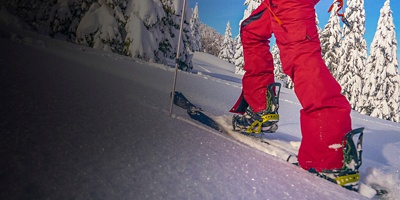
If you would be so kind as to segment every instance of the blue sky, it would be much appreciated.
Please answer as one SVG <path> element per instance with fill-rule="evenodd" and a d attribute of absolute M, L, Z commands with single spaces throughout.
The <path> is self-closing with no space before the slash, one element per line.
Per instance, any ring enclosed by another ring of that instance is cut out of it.
<path fill-rule="evenodd" d="M 199 7 L 200 20 L 204 23 L 216 29 L 219 33 L 224 34 L 227 22 L 229 21 L 232 29 L 232 37 L 237 37 L 239 30 L 239 23 L 243 16 L 244 11 L 247 7 L 243 5 L 246 0 L 219 0 L 215 1 L 211 0 L 188 0 L 188 3 L 191 8 L 194 8 L 196 3 L 198 3 Z M 379 16 L 380 9 L 384 4 L 385 0 L 364 0 L 366 13 L 366 30 L 365 37 L 368 47 L 369 48 L 375 33 Z M 334 0 L 322 0 L 317 4 L 316 8 L 321 28 L 326 24 L 329 18 L 329 14 L 327 11 Z M 393 14 L 394 21 L 396 28 L 396 36 L 399 43 L 400 41 L 400 0 L 391 0 L 390 4 Z M 400 46 L 397 50 L 398 59 L 400 59 Z"/>

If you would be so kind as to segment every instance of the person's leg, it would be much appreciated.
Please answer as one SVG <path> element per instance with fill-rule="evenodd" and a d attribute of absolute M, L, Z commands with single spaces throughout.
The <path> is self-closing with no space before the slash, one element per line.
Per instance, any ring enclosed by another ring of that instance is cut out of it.
<path fill-rule="evenodd" d="M 314 4 L 318 1 L 312 0 L 288 0 L 284 1 L 276 0 L 272 0 L 271 10 L 283 22 L 280 26 L 274 19 L 272 23 L 272 28 L 276 38 L 279 49 L 284 72 L 290 76 L 294 82 L 295 92 L 303 108 L 301 111 L 301 119 L 302 141 L 298 156 L 299 163 L 301 167 L 307 170 L 313 168 L 320 172 L 323 170 L 342 169 L 343 162 L 342 141 L 345 134 L 351 131 L 350 106 L 347 100 L 341 93 L 341 87 L 330 73 L 321 57 L 321 49 L 316 26 Z"/>
<path fill-rule="evenodd" d="M 241 27 L 241 41 L 243 46 L 244 62 L 244 68 L 246 72 L 242 81 L 244 98 L 253 110 L 255 112 L 266 110 L 266 94 L 268 85 L 274 82 L 274 73 L 273 58 L 270 52 L 269 40 L 272 34 L 270 20 L 270 14 L 265 5 L 261 4 L 247 19 L 242 22 Z"/>

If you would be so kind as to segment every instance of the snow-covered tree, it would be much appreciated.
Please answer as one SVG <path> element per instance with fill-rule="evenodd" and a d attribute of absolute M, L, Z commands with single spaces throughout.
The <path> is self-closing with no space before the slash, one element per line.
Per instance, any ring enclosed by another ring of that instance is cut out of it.
<path fill-rule="evenodd" d="M 126 32 L 124 50 L 126 54 L 132 57 L 139 58 L 155 62 L 159 61 L 161 56 L 156 51 L 159 47 L 162 40 L 162 33 L 159 27 L 166 16 L 165 12 L 164 12 L 162 3 L 160 1 L 148 0 L 142 1 L 130 1 L 127 6 L 126 10 L 126 14 L 128 17 L 127 23 L 125 28 Z"/>
<path fill-rule="evenodd" d="M 214 29 L 202 23 L 201 23 L 200 27 L 201 31 L 201 41 L 202 47 L 201 51 L 208 53 L 215 56 L 218 56 L 224 37 L 220 34 Z"/>
<path fill-rule="evenodd" d="M 80 16 L 78 10 L 80 10 L 79 5 L 80 2 L 77 0 L 72 1 L 68 0 L 58 0 L 56 4 L 52 6 L 50 11 L 48 20 L 47 21 L 49 29 L 50 27 L 49 34 L 50 36 L 54 36 L 58 34 L 68 36 L 68 38 L 75 38 L 75 34 L 80 20 L 81 20 L 82 16 Z"/>
<path fill-rule="evenodd" d="M 235 46 L 234 41 L 232 38 L 230 23 L 229 21 L 227 22 L 225 34 L 223 42 L 221 46 L 221 49 L 218 56 L 220 58 L 223 60 L 230 62 L 228 63 L 233 63 L 234 54 Z"/>
<path fill-rule="evenodd" d="M 4 1 L 4 6 L 12 10 L 17 15 L 30 25 L 35 30 L 42 34 L 53 36 L 59 33 L 68 36 L 69 38 L 73 38 L 76 32 L 77 22 L 79 22 L 82 16 L 75 11 L 80 9 L 78 5 L 82 4 L 82 0 L 34 0 L 30 1 L 12 0 Z"/>
<path fill-rule="evenodd" d="M 244 12 L 244 16 L 242 20 L 242 21 L 249 17 L 254 10 L 260 5 L 263 0 L 245 0 L 244 5 L 246 6 L 247 4 L 247 7 L 245 11 Z"/>
<path fill-rule="evenodd" d="M 201 41 L 201 32 L 200 28 L 201 23 L 199 18 L 199 14 L 198 5 L 196 2 L 196 5 L 194 9 L 193 8 L 193 13 L 190 20 L 191 34 L 192 38 L 191 43 L 191 51 L 200 51 L 202 46 Z"/>
<path fill-rule="evenodd" d="M 362 103 L 358 101 L 361 97 L 362 84 L 363 78 L 363 73 L 367 57 L 367 46 L 364 38 L 365 30 L 365 19 L 364 0 L 348 0 L 345 15 L 347 19 L 350 23 L 350 27 L 345 25 L 343 31 L 344 38 L 341 42 L 341 53 L 339 56 L 340 59 L 338 69 L 334 75 L 342 87 L 343 93 L 348 99 L 352 108 L 358 110 Z"/>
<path fill-rule="evenodd" d="M 182 11 L 184 0 L 161 0 L 166 16 L 162 19 L 162 23 L 160 27 L 161 32 L 164 33 L 162 40 L 160 44 L 160 50 L 166 58 L 175 59 L 177 51 L 178 43 L 181 43 L 180 56 L 181 54 L 180 61 L 185 63 L 187 58 L 189 54 L 188 50 L 191 42 L 190 18 L 192 14 L 188 8 L 185 8 L 183 28 L 182 36 L 182 40 L 178 42 L 179 38 L 179 35 Z"/>
<path fill-rule="evenodd" d="M 235 72 L 239 74 L 243 74 L 244 72 L 243 68 L 244 68 L 243 50 L 241 41 L 239 38 L 236 47 L 236 52 L 234 57 L 235 59 L 235 64 L 236 68 Z M 245 0 L 244 5 L 247 6 L 246 10 L 244 11 L 244 15 L 242 20 L 239 22 L 239 26 L 241 24 L 243 20 L 247 19 L 254 10 L 261 4 L 262 0 Z"/>
<path fill-rule="evenodd" d="M 180 42 L 182 46 L 180 54 L 181 56 L 180 61 L 185 62 L 188 55 L 187 49 L 190 39 L 190 29 L 189 24 L 190 16 L 189 12 L 185 12 L 184 20 L 183 35 L 182 40 L 179 42 L 179 34 L 183 0 L 153 0 L 133 1 L 131 0 L 128 4 L 125 12 L 128 19 L 125 27 L 126 33 L 124 49 L 125 54 L 130 56 L 139 58 L 154 62 L 159 62 L 163 63 L 166 59 L 174 59 L 176 55 L 178 43 Z"/>
<path fill-rule="evenodd" d="M 123 41 L 122 36 L 119 29 L 119 21 L 125 21 L 122 13 L 118 6 L 111 6 L 104 0 L 99 0 L 97 3 L 93 3 L 80 22 L 77 31 L 77 35 L 76 42 L 79 44 L 92 47 L 98 49 L 115 52 L 122 52 L 122 47 Z"/>
<path fill-rule="evenodd" d="M 234 57 L 235 71 L 236 74 L 242 74 L 242 76 L 245 72 L 243 68 L 244 66 L 244 59 L 242 45 L 240 36 L 237 36 L 235 40 L 236 40 L 235 54 Z"/>
<path fill-rule="evenodd" d="M 392 11 L 390 7 L 390 0 L 386 0 L 385 4 L 381 9 L 376 33 L 370 47 L 370 55 L 368 58 L 367 64 L 364 72 L 366 76 L 364 84 L 362 102 L 361 113 L 384 119 L 391 120 L 395 122 L 399 122 L 399 85 L 400 83 L 398 71 L 398 62 L 396 53 L 397 49 L 397 44 L 395 28 L 393 21 Z"/>
<path fill-rule="evenodd" d="M 181 42 L 182 46 L 180 62 L 185 62 L 188 57 L 188 50 L 192 40 L 192 34 L 189 22 L 192 14 L 191 9 L 186 9 L 184 20 L 183 34 L 182 41 L 178 41 L 183 1 L 182 0 L 71 0 L 6 0 L 0 4 L 25 20 L 33 29 L 41 33 L 95 48 L 127 55 L 155 62 L 162 62 L 166 59 L 174 59 L 176 54 L 178 43 Z"/>
<path fill-rule="evenodd" d="M 274 69 L 274 74 L 276 79 L 284 81 L 283 80 L 285 79 L 286 75 L 283 73 L 282 66 L 279 53 L 280 53 L 278 46 L 275 44 L 272 48 L 272 49 L 271 53 L 273 57 Z"/>
<path fill-rule="evenodd" d="M 339 57 L 338 55 L 340 48 L 339 50 L 339 46 L 341 39 L 341 33 L 340 20 L 338 16 L 337 16 L 335 12 L 331 12 L 330 17 L 328 21 L 320 35 L 322 50 L 322 55 L 326 65 L 333 75 L 335 72 L 338 66 L 339 61 Z M 337 4 L 334 4 L 333 10 L 337 10 Z M 336 0 L 334 0 L 335 3 Z"/>

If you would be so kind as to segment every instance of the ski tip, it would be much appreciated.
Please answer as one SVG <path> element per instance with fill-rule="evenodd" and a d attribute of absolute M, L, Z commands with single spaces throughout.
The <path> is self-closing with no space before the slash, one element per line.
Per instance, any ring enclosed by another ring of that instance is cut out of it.
<path fill-rule="evenodd" d="M 289 155 L 286 161 L 289 163 L 293 164 L 294 165 L 299 166 L 298 159 L 296 155 Z"/>
<path fill-rule="evenodd" d="M 183 93 L 179 91 L 174 91 L 174 96 L 179 95 L 183 95 Z M 170 96 L 172 96 L 172 92 L 171 91 Z"/>

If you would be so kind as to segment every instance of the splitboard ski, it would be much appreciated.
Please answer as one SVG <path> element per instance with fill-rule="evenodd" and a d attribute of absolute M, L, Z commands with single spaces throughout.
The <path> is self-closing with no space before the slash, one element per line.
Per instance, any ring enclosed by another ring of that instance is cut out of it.
<path fill-rule="evenodd" d="M 176 91 L 174 94 L 174 104 L 186 110 L 190 118 L 199 122 L 226 135 L 227 135 L 235 140 L 273 156 L 281 159 L 289 163 L 299 166 L 297 160 L 297 154 L 300 142 L 298 141 L 286 141 L 278 139 L 271 139 L 267 138 L 270 133 L 250 134 L 235 130 L 233 130 L 231 122 L 232 118 L 228 116 L 215 116 L 205 112 L 202 108 L 198 107 L 192 103 L 184 96 L 182 92 Z M 361 165 L 362 141 L 362 134 L 363 128 L 356 129 L 348 133 L 345 138 L 347 142 L 345 143 L 352 143 L 354 135 L 360 134 L 356 145 L 356 149 L 352 153 L 351 158 L 357 160 L 348 160 L 348 162 L 354 162 L 358 163 L 357 169 Z M 360 182 L 360 188 L 359 192 L 363 195 L 370 198 L 378 196 L 380 197 L 385 195 L 389 192 L 387 190 L 366 185 Z M 335 181 L 320 176 L 321 177 L 327 180 L 335 183 Z M 310 172 L 318 176 L 318 172 Z M 366 192 L 361 192 L 362 189 Z M 348 144 L 347 146 L 344 148 L 348 148 Z"/>
<path fill-rule="evenodd" d="M 197 121 L 220 132 L 227 134 L 227 132 L 224 127 L 223 127 L 213 119 L 211 115 L 205 114 L 205 113 L 201 108 L 196 106 L 189 101 L 183 94 L 182 92 L 176 91 L 174 95 L 174 104 L 186 110 L 187 110 L 187 112 L 191 118 Z"/>
<path fill-rule="evenodd" d="M 177 91 L 174 94 L 174 104 L 186 110 L 189 116 L 193 119 L 201 123 L 222 133 L 227 135 L 236 140 L 247 145 L 274 156 L 282 159 L 293 164 L 297 164 L 296 148 L 296 144 L 292 144 L 289 142 L 280 142 L 261 137 L 250 137 L 247 135 L 245 135 L 240 132 L 232 130 L 232 126 L 233 125 L 229 124 L 232 118 L 224 116 L 214 116 L 205 112 L 204 110 L 190 102 L 181 92 Z"/>

